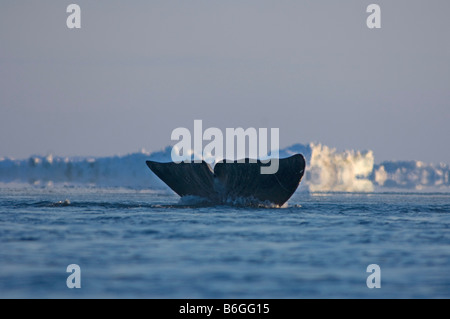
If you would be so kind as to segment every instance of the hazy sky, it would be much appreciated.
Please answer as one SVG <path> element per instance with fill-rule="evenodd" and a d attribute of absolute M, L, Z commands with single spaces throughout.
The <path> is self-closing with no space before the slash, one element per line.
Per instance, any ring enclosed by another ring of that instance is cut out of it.
<path fill-rule="evenodd" d="M 36 154 L 107 156 L 135 152 L 141 149 L 156 151 L 175 142 L 170 140 L 172 130 L 178 127 L 193 128 L 193 119 L 202 119 L 204 127 L 254 127 L 279 128 L 281 148 L 296 143 L 319 142 L 339 149 L 372 149 L 376 160 L 415 160 L 450 163 L 450 0 L 348 1 L 279 1 L 244 0 L 164 1 L 60 1 L 10 1 L 0 2 L 0 156 L 23 158 Z M 71 2 L 81 6 L 81 29 L 68 29 L 66 8 Z M 372 2 L 381 6 L 381 29 L 368 29 L 366 8 Z"/>

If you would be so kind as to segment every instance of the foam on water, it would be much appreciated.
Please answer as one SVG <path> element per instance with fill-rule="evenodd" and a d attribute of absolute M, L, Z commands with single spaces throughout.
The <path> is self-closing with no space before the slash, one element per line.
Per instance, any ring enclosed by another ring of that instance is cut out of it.
<path fill-rule="evenodd" d="M 179 199 L 178 205 L 182 206 L 191 207 L 207 207 L 222 206 L 243 207 L 266 208 L 285 208 L 289 205 L 286 203 L 281 206 L 279 206 L 268 201 L 262 201 L 252 197 L 240 197 L 226 198 L 219 202 L 214 202 L 206 198 L 195 196 L 190 195 L 188 196 L 184 196 Z"/>

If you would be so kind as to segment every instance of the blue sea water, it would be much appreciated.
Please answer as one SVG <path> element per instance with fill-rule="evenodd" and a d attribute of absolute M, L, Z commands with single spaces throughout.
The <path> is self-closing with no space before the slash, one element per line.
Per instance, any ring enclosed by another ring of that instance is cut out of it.
<path fill-rule="evenodd" d="M 290 298 L 450 298 L 450 193 L 317 193 L 297 192 L 284 208 L 258 207 L 214 206 L 179 201 L 178 196 L 164 192 L 82 187 L 0 187 L 0 298 Z M 66 284 L 69 264 L 77 264 L 80 268 L 81 288 L 69 289 Z M 366 269 L 372 263 L 380 266 L 380 288 L 368 288 L 366 281 L 371 274 Z"/>

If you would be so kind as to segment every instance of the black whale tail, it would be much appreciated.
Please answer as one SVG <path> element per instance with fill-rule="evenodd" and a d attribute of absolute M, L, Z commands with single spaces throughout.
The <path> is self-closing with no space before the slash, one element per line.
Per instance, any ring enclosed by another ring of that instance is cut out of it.
<path fill-rule="evenodd" d="M 162 163 L 151 161 L 146 162 L 147 166 L 176 193 L 182 197 L 189 195 L 203 197 L 219 203 L 242 198 L 249 198 L 264 202 L 269 202 L 281 206 L 291 197 L 298 187 L 303 176 L 305 168 L 305 160 L 302 154 L 297 154 L 290 157 L 278 160 L 278 171 L 272 174 L 261 174 L 261 168 L 270 166 L 258 160 L 247 159 L 233 162 L 223 161 L 217 163 L 214 167 L 214 172 L 206 162 L 196 163 Z"/>

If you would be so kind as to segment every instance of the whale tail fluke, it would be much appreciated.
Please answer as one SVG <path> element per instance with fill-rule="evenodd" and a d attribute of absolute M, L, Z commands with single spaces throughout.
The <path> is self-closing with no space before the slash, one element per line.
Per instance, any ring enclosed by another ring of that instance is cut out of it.
<path fill-rule="evenodd" d="M 251 198 L 263 202 L 267 201 L 281 206 L 291 197 L 298 187 L 303 176 L 305 168 L 305 160 L 302 154 L 298 154 L 279 160 L 277 172 L 272 174 L 261 174 L 261 168 L 268 165 L 259 160 L 225 161 L 218 162 L 214 167 L 214 171 L 206 162 L 196 163 L 162 163 L 151 161 L 146 162 L 147 166 L 176 193 L 182 197 L 189 195 L 203 197 L 218 203 L 241 198 Z"/>

